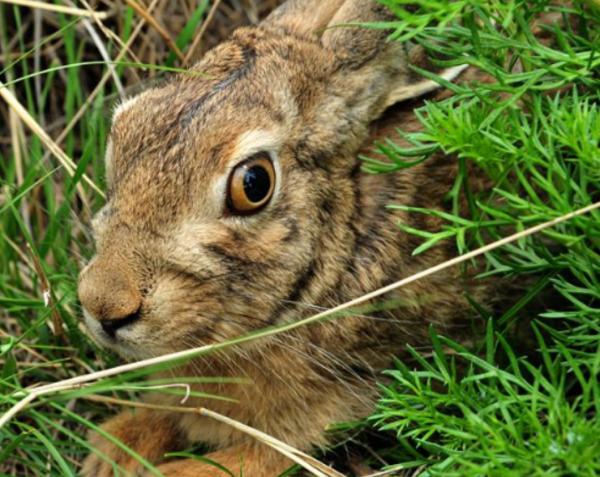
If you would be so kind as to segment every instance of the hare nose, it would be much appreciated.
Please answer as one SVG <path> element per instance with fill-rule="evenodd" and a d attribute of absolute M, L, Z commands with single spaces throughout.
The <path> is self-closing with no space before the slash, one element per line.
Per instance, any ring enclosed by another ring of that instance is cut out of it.
<path fill-rule="evenodd" d="M 117 268 L 118 264 L 106 264 L 101 258 L 96 260 L 82 273 L 78 288 L 79 298 L 83 306 L 95 319 L 99 321 L 102 328 L 109 336 L 114 337 L 118 329 L 133 323 L 139 319 L 142 302 L 141 294 L 128 273 L 122 269 Z"/>

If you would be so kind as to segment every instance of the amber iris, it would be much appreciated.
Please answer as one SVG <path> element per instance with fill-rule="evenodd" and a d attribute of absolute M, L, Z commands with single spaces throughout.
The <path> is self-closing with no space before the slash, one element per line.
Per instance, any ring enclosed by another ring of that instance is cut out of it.
<path fill-rule="evenodd" d="M 239 164 L 233 171 L 229 179 L 228 196 L 228 206 L 231 212 L 237 214 L 242 215 L 257 212 L 267 204 L 273 193 L 275 182 L 275 171 L 269 155 L 265 153 L 259 153 Z"/>

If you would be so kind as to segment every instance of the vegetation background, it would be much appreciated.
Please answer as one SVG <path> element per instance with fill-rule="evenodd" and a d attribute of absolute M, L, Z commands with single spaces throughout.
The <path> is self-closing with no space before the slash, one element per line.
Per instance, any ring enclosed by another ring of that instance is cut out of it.
<path fill-rule="evenodd" d="M 103 203 L 103 155 L 112 106 L 120 99 L 190 63 L 239 25 L 257 22 L 277 4 L 277 0 L 97 0 L 32 2 L 0 0 L 0 151 L 0 414 L 15 404 L 21 389 L 117 365 L 116 358 L 93 345 L 82 330 L 76 292 L 77 273 L 93 248 L 88 226 L 90 217 Z M 331 432 L 343 432 L 350 437 L 322 459 L 330 461 L 341 455 L 352 463 L 344 472 L 365 475 L 382 466 L 403 475 L 599 476 L 600 470 L 600 213 L 596 211 L 487 255 L 488 274 L 531 274 L 534 283 L 513 308 L 499 317 L 473 303 L 474 308 L 488 321 L 487 335 L 470 350 L 431 332 L 433 351 L 390 369 L 378 411 L 368 421 L 341 424 Z M 471 206 L 469 216 L 414 209 L 412 213 L 437 214 L 446 225 L 436 234 L 399 227 L 424 239 L 416 254 L 442 240 L 455 240 L 460 251 L 468 251 L 486 242 L 600 200 L 600 5 L 596 0 L 565 2 L 506 0 L 445 1 L 433 0 L 380 0 L 395 12 L 397 21 L 371 28 L 392 28 L 392 40 L 421 43 L 439 63 L 449 66 L 467 63 L 489 72 L 493 82 L 460 86 L 442 83 L 456 94 L 443 102 L 423 104 L 418 111 L 424 131 L 407 135 L 413 147 L 403 149 L 389 142 L 378 145 L 390 160 L 382 164 L 365 158 L 365 169 L 372 173 L 397 173 L 441 149 L 456 156 L 462 169 L 447 199 L 452 206 L 465 193 Z M 130 399 L 146 385 L 140 373 L 110 378 L 84 389 L 75 389 L 41 398 L 0 430 L 0 475 L 76 475 L 81 458 L 89 452 L 84 434 L 114 410 L 97 396 Z M 466 168 L 474 162 L 495 180 L 496 188 L 484 197 L 470 193 Z M 524 323 L 534 338 L 528 349 L 515 349 L 512 338 L 516 323 Z M 548 298 L 541 311 L 533 316 L 525 305 Z M 47 133 L 47 137 L 25 120 L 20 107 Z M 379 439 L 363 437 L 378 428 Z M 57 152 L 49 138 L 65 153 Z"/>

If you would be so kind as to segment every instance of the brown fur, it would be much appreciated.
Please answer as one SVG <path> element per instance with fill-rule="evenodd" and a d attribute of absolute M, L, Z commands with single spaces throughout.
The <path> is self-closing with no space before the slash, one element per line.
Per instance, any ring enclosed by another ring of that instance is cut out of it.
<path fill-rule="evenodd" d="M 160 88 L 152 89 L 122 106 L 115 116 L 107 160 L 110 200 L 94 221 L 98 253 L 81 275 L 79 293 L 92 334 L 101 342 L 129 358 L 143 358 L 224 340 L 266 326 L 295 320 L 360 295 L 452 257 L 456 250 L 446 243 L 416 257 L 410 255 L 419 241 L 399 231 L 397 222 L 431 230 L 441 226 L 436 220 L 383 207 L 391 203 L 440 208 L 457 171 L 454 159 L 441 156 L 397 174 L 367 175 L 361 172 L 358 152 L 366 152 L 373 139 L 396 135 L 395 128 L 412 129 L 419 127 L 410 106 L 389 109 L 395 90 L 420 81 L 409 72 L 403 46 L 385 41 L 386 32 L 346 28 L 323 29 L 330 24 L 382 19 L 387 15 L 374 1 L 349 1 L 290 0 L 257 28 L 243 28 L 210 53 L 189 73 Z M 179 375 L 244 376 L 250 383 L 194 386 L 196 390 L 227 395 L 238 402 L 192 399 L 186 405 L 205 406 L 257 428 L 305 451 L 327 443 L 325 429 L 334 422 L 364 417 L 371 412 L 377 396 L 375 379 L 407 345 L 428 346 L 427 328 L 434 323 L 439 331 L 468 341 L 474 315 L 464 291 L 486 306 L 494 302 L 491 286 L 464 277 L 459 269 L 450 269 L 384 297 L 397 303 L 395 309 L 336 319 L 266 339 L 193 362 L 175 371 Z M 163 453 L 201 440 L 217 450 L 208 457 L 239 470 L 249 477 L 275 477 L 291 462 L 223 424 L 199 416 L 126 411 L 107 422 L 104 427 L 147 459 L 160 464 Z M 239 218 L 226 214 L 223 183 L 231 169 L 248 152 L 266 149 L 274 153 L 279 163 L 278 190 L 268 206 L 255 215 Z M 213 476 L 219 471 L 201 462 L 178 460 L 160 466 L 166 476 Z M 101 331 L 97 321 L 122 319 L 141 306 L 141 317 L 111 338 Z M 97 435 L 92 443 L 129 470 L 139 470 L 133 459 Z M 84 462 L 84 476 L 112 476 L 112 467 L 94 453 Z M 178 399 L 155 395 L 148 400 L 176 406 Z"/>

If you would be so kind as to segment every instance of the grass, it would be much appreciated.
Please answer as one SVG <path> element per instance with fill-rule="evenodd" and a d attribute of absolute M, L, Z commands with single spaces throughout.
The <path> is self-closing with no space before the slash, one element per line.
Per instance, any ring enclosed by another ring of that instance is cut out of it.
<path fill-rule="evenodd" d="M 488 72 L 494 82 L 465 86 L 448 85 L 457 94 L 444 102 L 428 103 L 417 112 L 425 130 L 405 135 L 413 147 L 403 149 L 389 143 L 381 146 L 391 161 L 386 165 L 367 160 L 367 167 L 376 174 L 402 168 L 410 161 L 423 160 L 439 150 L 456 155 L 462 171 L 447 199 L 454 206 L 451 214 L 396 205 L 414 213 L 436 215 L 446 222 L 440 233 L 429 233 L 404 227 L 405 232 L 419 235 L 424 241 L 413 253 L 419 254 L 441 240 L 453 239 L 462 252 L 499 237 L 598 200 L 600 181 L 600 10 L 590 3 L 575 2 L 571 5 L 552 6 L 550 2 L 421 2 L 417 11 L 394 23 L 397 38 L 410 38 L 440 57 L 440 65 L 467 63 Z M 400 445 L 393 454 L 398 468 L 418 467 L 421 475 L 467 476 L 486 475 L 597 475 L 600 471 L 599 417 L 600 397 L 600 216 L 595 212 L 488 254 L 486 274 L 534 274 L 540 279 L 515 307 L 499 317 L 480 310 L 488 319 L 488 333 L 480 349 L 468 350 L 431 332 L 435 351 L 427 359 L 413 352 L 417 364 L 413 369 L 400 362 L 388 373 L 391 384 L 384 386 L 380 407 L 372 419 L 378 427 L 395 432 Z M 511 326 L 527 312 L 518 309 L 537 297 L 552 298 L 561 305 L 548 304 L 526 327 L 533 330 L 536 338 L 527 355 L 511 346 Z M 478 196 L 471 192 L 466 169 L 474 163 L 495 182 L 494 192 Z M 532 22 L 542 14 L 555 16 L 536 37 L 532 34 Z M 467 218 L 458 214 L 458 202 L 466 196 L 470 208 Z M 404 2 L 384 2 L 394 6 Z"/>
<path fill-rule="evenodd" d="M 76 288 L 77 271 L 93 251 L 88 225 L 91 213 L 103 204 L 103 196 L 82 180 L 84 171 L 102 191 L 103 157 L 111 105 L 119 98 L 120 83 L 129 92 L 141 79 L 151 80 L 166 69 L 183 67 L 178 51 L 187 57 L 213 2 L 158 2 L 144 13 L 127 6 L 101 20 L 117 37 L 107 37 L 93 21 L 103 47 L 113 61 L 114 73 L 100 60 L 100 46 L 84 27 L 84 16 L 45 12 L 0 2 L 0 79 L 34 118 L 60 146 L 68 158 L 78 158 L 70 174 L 3 101 L 0 105 L 0 336 L 0 414 L 17 402 L 19 390 L 38 383 L 50 383 L 117 365 L 117 358 L 92 345 L 80 328 Z M 473 304 L 488 321 L 487 334 L 475 349 L 466 349 L 431 331 L 433 352 L 426 357 L 414 352 L 414 367 L 399 362 L 387 374 L 379 408 L 369 421 L 353 425 L 380 429 L 395 436 L 395 444 L 379 451 L 391 467 L 422 475 L 597 475 L 600 471 L 599 419 L 600 395 L 600 213 L 596 211 L 486 254 L 486 274 L 532 275 L 536 282 L 515 307 L 498 317 Z M 405 11 L 402 0 L 382 0 L 398 15 L 398 20 L 384 26 L 394 28 L 394 40 L 420 43 L 445 66 L 468 63 L 489 73 L 495 82 L 460 86 L 445 84 L 456 92 L 452 99 L 424 105 L 418 112 L 424 131 L 405 135 L 413 146 L 405 149 L 391 143 L 380 144 L 389 162 L 364 161 L 371 173 L 395 173 L 439 151 L 455 154 L 462 170 L 447 198 L 452 211 L 441 216 L 447 225 L 435 235 L 401 226 L 403 231 L 423 238 L 417 255 L 441 240 L 454 240 L 462 252 L 600 200 L 600 7 L 591 1 L 553 7 L 549 1 L 412 1 L 417 10 Z M 84 389 L 75 388 L 39 399 L 0 430 L 0 473 L 7 475 L 76 475 L 81 458 L 89 452 L 85 434 L 113 410 L 87 397 L 91 394 L 131 399 L 146 387 L 171 383 L 143 381 L 146 370 L 110 377 Z M 198 53 L 219 40 L 228 22 L 235 24 L 255 12 L 230 12 L 224 4 L 207 28 Z M 470 191 L 467 168 L 475 163 L 497 185 L 491 193 L 479 196 Z M 521 322 L 535 337 L 527 354 L 513 345 L 514 328 Z M 541 13 L 555 15 L 539 36 L 532 35 L 532 23 Z M 529 317 L 526 304 L 550 296 L 554 299 L 538 314 Z M 462 196 L 468 199 L 469 215 L 457 213 Z M 115 3 L 101 2 L 96 10 L 110 12 Z M 432 210 L 410 209 L 412 213 L 440 214 Z M 185 393 L 181 388 L 167 387 L 162 392 Z M 410 203 L 389 206 L 410 208 Z M 139 29 L 143 17 L 150 21 Z"/>

